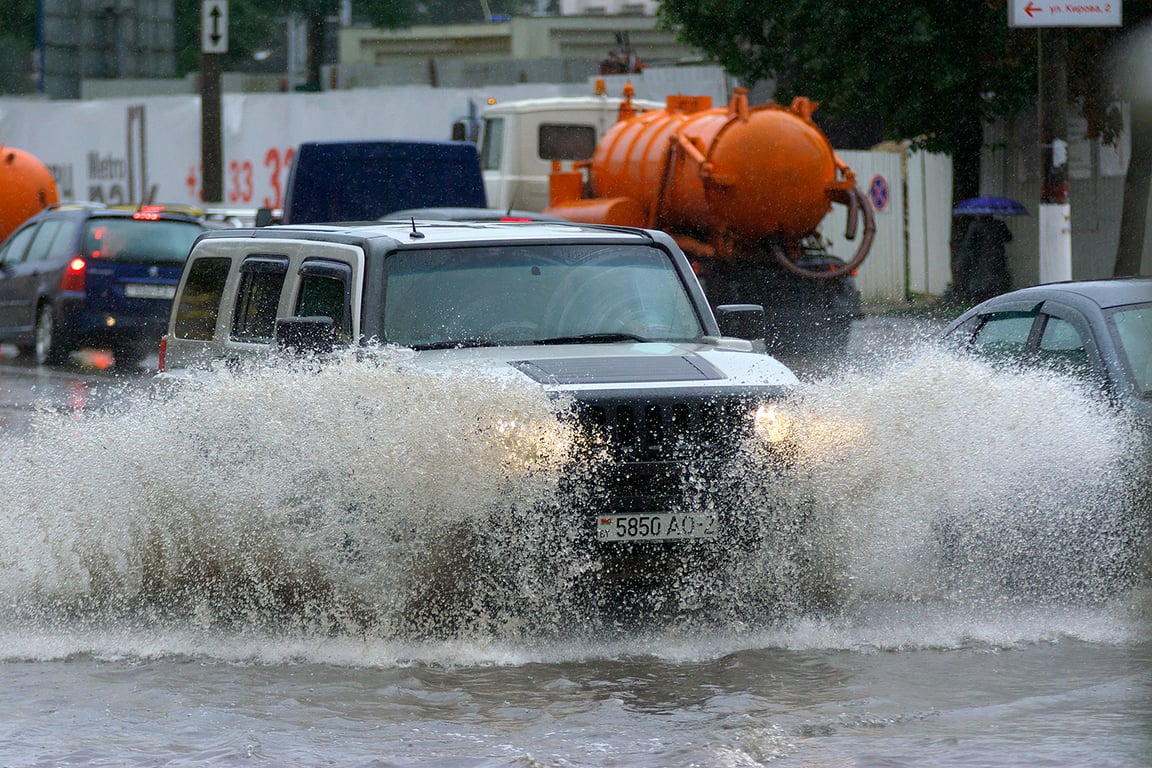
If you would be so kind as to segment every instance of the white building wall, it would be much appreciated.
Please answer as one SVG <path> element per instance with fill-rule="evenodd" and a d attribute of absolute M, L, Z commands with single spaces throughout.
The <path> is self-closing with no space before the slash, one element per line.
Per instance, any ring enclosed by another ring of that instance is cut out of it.
<path fill-rule="evenodd" d="M 659 0 L 562 0 L 560 4 L 561 15 L 619 15 L 623 14 L 632 15 L 655 15 L 659 7 Z"/>

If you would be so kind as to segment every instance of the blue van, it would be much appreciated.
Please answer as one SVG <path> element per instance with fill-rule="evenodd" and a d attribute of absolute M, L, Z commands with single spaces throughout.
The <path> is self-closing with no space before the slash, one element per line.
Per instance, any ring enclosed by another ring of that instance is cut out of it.
<path fill-rule="evenodd" d="M 373 221 L 399 209 L 422 208 L 433 206 L 483 208 L 487 205 L 479 159 L 475 145 L 465 142 L 406 140 L 376 141 L 322 141 L 302 143 L 296 150 L 286 190 L 281 223 L 290 224 L 329 222 Z"/>
<path fill-rule="evenodd" d="M 172 299 L 184 263 L 195 239 L 210 226 L 197 211 L 160 206 L 114 207 L 84 203 L 56 204 L 26 221 L 0 245 L 0 341 L 12 344 L 40 365 L 65 362 L 70 353 L 85 346 L 110 350 L 118 367 L 132 366 L 157 348 L 167 322 Z"/>

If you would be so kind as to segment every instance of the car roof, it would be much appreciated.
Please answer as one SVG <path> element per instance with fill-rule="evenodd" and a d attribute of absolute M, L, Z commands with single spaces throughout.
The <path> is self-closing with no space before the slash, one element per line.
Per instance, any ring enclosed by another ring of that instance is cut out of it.
<path fill-rule="evenodd" d="M 1125 277 L 1051 283 L 1015 290 L 989 300 L 989 306 L 998 304 L 1005 300 L 1026 300 L 1034 298 L 1037 302 L 1063 295 L 1077 297 L 1088 300 L 1105 309 L 1134 304 L 1152 302 L 1152 278 L 1138 277 Z"/>
<path fill-rule="evenodd" d="M 336 240 L 344 242 L 355 240 L 390 239 L 398 245 L 425 246 L 432 244 L 452 245 L 491 244 L 513 241 L 580 241 L 595 242 L 616 241 L 653 242 L 662 235 L 646 230 L 630 227 L 584 224 L 562 221 L 504 222 L 495 221 L 397 220 L 391 221 L 321 224 L 294 224 L 242 229 L 213 230 L 202 237 L 213 239 L 220 237 Z"/>
<path fill-rule="evenodd" d="M 151 220 L 159 219 L 188 221 L 202 224 L 205 213 L 199 209 L 190 206 L 174 204 L 107 205 L 95 202 L 79 201 L 69 201 L 52 204 L 37 216 L 49 216 L 61 214 L 74 216 L 79 218 L 102 217 L 127 218 Z"/>

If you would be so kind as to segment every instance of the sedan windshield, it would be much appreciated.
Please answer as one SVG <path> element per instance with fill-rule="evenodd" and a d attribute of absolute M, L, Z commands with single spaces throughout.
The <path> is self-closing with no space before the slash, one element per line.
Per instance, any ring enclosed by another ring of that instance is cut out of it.
<path fill-rule="evenodd" d="M 1132 375 L 1136 389 L 1145 397 L 1152 397 L 1152 303 L 1121 308 L 1112 314 L 1116 344 L 1120 350 Z"/>
<path fill-rule="evenodd" d="M 419 348 L 521 344 L 554 342 L 656 341 L 699 339 L 704 330 L 679 275 L 666 252 L 650 246 L 541 244 L 510 246 L 398 251 L 387 259 L 383 329 L 388 342 Z"/>

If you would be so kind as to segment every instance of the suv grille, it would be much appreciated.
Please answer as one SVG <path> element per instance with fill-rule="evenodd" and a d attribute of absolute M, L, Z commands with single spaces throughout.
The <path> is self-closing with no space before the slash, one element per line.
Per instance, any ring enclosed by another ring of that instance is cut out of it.
<path fill-rule="evenodd" d="M 579 421 L 594 437 L 604 441 L 616 458 L 626 461 L 657 461 L 683 457 L 687 453 L 703 452 L 717 458 L 728 455 L 735 444 L 748 435 L 752 425 L 751 417 L 753 406 L 745 399 L 691 398 L 670 398 L 665 400 L 579 402 L 577 409 Z"/>
<path fill-rule="evenodd" d="M 578 461 L 564 486 L 573 493 L 576 506 L 593 514 L 687 511 L 730 496 L 733 473 L 727 471 L 743 439 L 751 433 L 753 405 L 750 398 L 684 397 L 588 400 L 585 395 L 577 403 L 573 414 L 590 441 L 587 461 Z"/>

